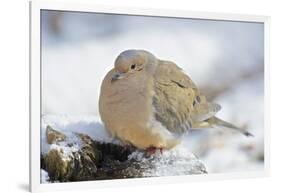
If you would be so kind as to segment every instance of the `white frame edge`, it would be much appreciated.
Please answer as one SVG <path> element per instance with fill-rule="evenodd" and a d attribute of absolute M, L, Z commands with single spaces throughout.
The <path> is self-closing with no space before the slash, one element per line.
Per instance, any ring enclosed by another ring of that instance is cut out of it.
<path fill-rule="evenodd" d="M 269 33 L 270 17 L 266 16 L 231 14 L 196 12 L 177 10 L 151 9 L 143 8 L 106 6 L 94 4 L 85 4 L 69 2 L 62 3 L 50 1 L 32 1 L 30 4 L 30 122 L 30 142 L 29 146 L 30 150 L 30 192 L 38 192 L 56 190 L 65 190 L 91 188 L 121 187 L 128 186 L 157 184 L 178 183 L 207 180 L 218 180 L 231 179 L 248 178 L 269 176 L 270 167 L 269 126 L 270 121 L 269 112 L 269 97 L 270 92 L 269 83 Z M 265 121 L 264 138 L 265 154 L 264 171 L 250 172 L 243 172 L 216 174 L 197 175 L 149 178 L 124 179 L 116 180 L 90 181 L 67 183 L 40 184 L 40 140 L 41 104 L 40 100 L 41 86 L 41 77 L 40 64 L 41 60 L 40 51 L 40 13 L 41 9 L 71 11 L 91 12 L 136 15 L 175 17 L 199 19 L 218 20 L 250 22 L 257 22 L 264 23 L 264 50 L 265 82 L 265 95 L 264 100 L 265 108 Z"/>

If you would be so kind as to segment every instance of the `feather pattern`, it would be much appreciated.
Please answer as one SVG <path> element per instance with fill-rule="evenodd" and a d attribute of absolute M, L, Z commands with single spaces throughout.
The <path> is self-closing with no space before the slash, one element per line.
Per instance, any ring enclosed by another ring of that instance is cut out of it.
<path fill-rule="evenodd" d="M 155 110 L 154 116 L 156 120 L 162 123 L 170 132 L 178 134 L 182 134 L 192 127 L 195 122 L 199 121 L 203 121 L 213 116 L 220 110 L 220 106 L 212 103 L 208 103 L 205 96 L 200 93 L 196 86 L 190 78 L 175 64 L 171 62 L 167 61 L 160 61 L 155 72 L 154 77 L 154 89 L 155 93 L 153 97 L 152 103 Z"/>

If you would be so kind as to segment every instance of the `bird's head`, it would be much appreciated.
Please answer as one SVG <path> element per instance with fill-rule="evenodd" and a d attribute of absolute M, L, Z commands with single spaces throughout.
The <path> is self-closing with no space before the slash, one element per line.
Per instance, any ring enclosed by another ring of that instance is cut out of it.
<path fill-rule="evenodd" d="M 147 51 L 143 50 L 127 50 L 123 52 L 116 58 L 114 68 L 115 72 L 112 77 L 111 82 L 113 82 L 117 80 L 119 80 L 127 76 L 137 73 L 145 71 L 148 72 L 152 72 L 155 68 L 157 64 L 157 58 L 152 54 Z"/>

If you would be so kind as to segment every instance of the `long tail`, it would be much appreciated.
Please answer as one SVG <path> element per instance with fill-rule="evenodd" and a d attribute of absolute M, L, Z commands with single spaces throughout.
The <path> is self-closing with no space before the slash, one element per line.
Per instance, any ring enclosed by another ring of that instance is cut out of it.
<path fill-rule="evenodd" d="M 244 128 L 240 128 L 232 124 L 222 120 L 214 116 L 214 117 L 209 118 L 211 119 L 206 120 L 209 124 L 211 127 L 218 128 L 223 128 L 232 129 L 241 133 L 248 137 L 252 137 L 253 135 Z"/>

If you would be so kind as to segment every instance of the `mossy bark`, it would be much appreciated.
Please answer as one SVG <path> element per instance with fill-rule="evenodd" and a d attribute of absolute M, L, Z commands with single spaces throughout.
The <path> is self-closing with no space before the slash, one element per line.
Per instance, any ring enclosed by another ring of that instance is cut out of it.
<path fill-rule="evenodd" d="M 47 171 L 51 182 L 87 181 L 88 180 L 99 180 L 118 179 L 154 176 L 152 170 L 155 170 L 155 163 L 157 163 L 157 157 L 148 157 L 142 160 L 132 157 L 129 160 L 128 156 L 137 151 L 135 148 L 129 146 L 125 146 L 109 143 L 103 143 L 93 140 L 87 135 L 79 133 L 74 134 L 80 139 L 80 149 L 76 151 L 66 154 L 63 149 L 58 148 L 50 149 L 46 155 L 41 155 L 41 168 Z M 47 139 L 52 137 L 52 140 L 48 140 L 51 144 L 55 144 L 59 147 L 61 142 L 65 142 L 63 144 L 69 147 L 75 145 L 68 141 L 66 136 L 50 127 L 46 131 Z M 204 165 L 200 162 L 198 162 L 198 168 L 186 169 L 185 174 L 197 174 L 206 173 Z M 147 156 L 144 152 L 143 156 Z"/>

